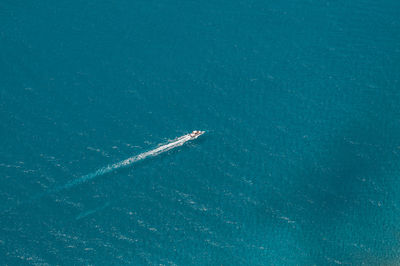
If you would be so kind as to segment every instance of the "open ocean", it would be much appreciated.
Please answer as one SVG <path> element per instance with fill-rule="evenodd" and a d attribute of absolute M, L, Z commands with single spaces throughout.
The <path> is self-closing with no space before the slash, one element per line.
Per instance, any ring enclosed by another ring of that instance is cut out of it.
<path fill-rule="evenodd" d="M 369 0 L 339 1 L 324 0 L 284 1 L 238 0 L 193 1 L 189 0 L 43 1 L 3 0 L 0 8 L 0 265 L 387 265 L 400 265 L 400 0 L 373 1 Z M 177 148 L 108 172 L 102 172 L 105 167 L 150 150 L 194 130 L 206 130 L 204 135 Z"/>

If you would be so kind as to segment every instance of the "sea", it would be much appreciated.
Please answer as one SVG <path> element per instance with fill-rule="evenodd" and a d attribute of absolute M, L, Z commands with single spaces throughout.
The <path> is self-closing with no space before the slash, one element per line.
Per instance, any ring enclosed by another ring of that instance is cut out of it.
<path fill-rule="evenodd" d="M 400 2 L 396 0 L 281 0 L 203 0 L 32 1 L 2 0 L 0 7 L 0 265 L 400 265 Z M 143 158 L 139 157 L 194 130 L 204 130 L 205 134 L 172 149 Z M 129 158 L 137 158 L 124 165 L 117 164 Z"/>

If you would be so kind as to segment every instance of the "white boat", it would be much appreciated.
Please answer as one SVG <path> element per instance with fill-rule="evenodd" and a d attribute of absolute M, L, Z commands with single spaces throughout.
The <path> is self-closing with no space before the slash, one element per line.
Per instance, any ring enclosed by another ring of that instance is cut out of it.
<path fill-rule="evenodd" d="M 193 130 L 193 132 L 189 134 L 190 138 L 191 139 L 195 139 L 199 137 L 200 136 L 206 132 L 204 131 L 195 130 L 194 132 Z"/>

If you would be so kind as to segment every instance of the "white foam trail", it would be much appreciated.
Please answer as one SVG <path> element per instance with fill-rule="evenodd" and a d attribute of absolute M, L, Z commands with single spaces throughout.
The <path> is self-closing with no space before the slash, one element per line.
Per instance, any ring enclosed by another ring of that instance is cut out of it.
<path fill-rule="evenodd" d="M 47 194 L 59 192 L 73 187 L 80 184 L 84 183 L 94 178 L 108 173 L 121 168 L 126 167 L 138 161 L 140 161 L 152 156 L 156 156 L 174 148 L 181 146 L 186 142 L 193 138 L 188 134 L 175 139 L 169 143 L 160 146 L 154 149 L 140 154 L 129 158 L 114 164 L 104 167 L 92 173 L 85 175 L 70 182 L 64 185 L 50 190 Z"/>
<path fill-rule="evenodd" d="M 103 205 L 97 208 L 80 213 L 78 216 L 76 216 L 75 220 L 79 220 L 93 214 L 102 210 L 108 207 L 109 205 L 110 207 L 110 202 L 108 202 Z"/>

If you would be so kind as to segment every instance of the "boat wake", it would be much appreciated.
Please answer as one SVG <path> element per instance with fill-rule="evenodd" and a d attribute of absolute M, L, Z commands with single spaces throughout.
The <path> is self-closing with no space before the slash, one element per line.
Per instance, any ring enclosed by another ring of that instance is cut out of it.
<path fill-rule="evenodd" d="M 143 160 L 149 157 L 153 157 L 161 154 L 177 147 L 181 146 L 188 141 L 195 139 L 204 133 L 204 131 L 193 131 L 193 132 L 177 138 L 166 144 L 164 144 L 154 149 L 140 154 L 129 158 L 114 164 L 101 168 L 96 171 L 76 179 L 62 186 L 57 187 L 50 190 L 45 194 L 51 194 L 59 192 L 73 187 L 86 182 L 99 176 L 104 175 L 111 172 L 121 168 L 127 167 L 131 165 L 136 162 Z"/>

